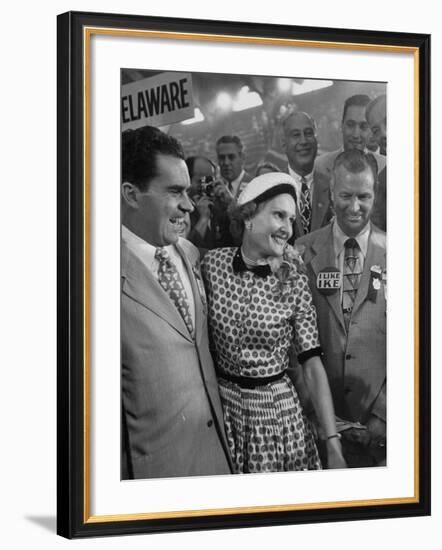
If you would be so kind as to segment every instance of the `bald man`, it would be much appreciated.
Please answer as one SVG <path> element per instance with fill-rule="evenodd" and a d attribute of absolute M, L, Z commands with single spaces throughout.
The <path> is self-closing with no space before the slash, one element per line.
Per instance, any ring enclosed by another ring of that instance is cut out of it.
<path fill-rule="evenodd" d="M 287 166 L 286 170 L 293 178 L 296 184 L 297 206 L 297 213 L 293 237 L 298 238 L 327 224 L 331 217 L 329 189 L 329 180 L 321 174 L 313 170 L 318 149 L 316 125 L 312 117 L 305 112 L 295 111 L 288 114 L 282 121 L 282 146 L 287 158 Z"/>

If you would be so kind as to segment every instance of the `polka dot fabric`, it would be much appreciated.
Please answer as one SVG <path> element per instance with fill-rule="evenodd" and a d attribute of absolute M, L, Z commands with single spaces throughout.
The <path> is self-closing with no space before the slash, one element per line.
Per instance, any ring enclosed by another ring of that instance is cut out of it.
<path fill-rule="evenodd" d="M 234 464 L 238 473 L 317 469 L 321 467 L 313 437 L 303 414 L 296 390 L 287 375 L 272 383 L 252 389 L 245 389 L 222 378 L 223 372 L 233 375 L 259 378 L 277 375 L 288 367 L 290 345 L 294 342 L 297 355 L 319 346 L 315 311 L 305 274 L 298 273 L 292 292 L 282 293 L 276 276 L 272 274 L 263 278 L 249 271 L 234 273 L 232 263 L 237 248 L 222 248 L 209 251 L 203 259 L 202 270 L 207 287 L 209 324 L 215 360 L 220 374 L 219 383 L 227 435 Z"/>

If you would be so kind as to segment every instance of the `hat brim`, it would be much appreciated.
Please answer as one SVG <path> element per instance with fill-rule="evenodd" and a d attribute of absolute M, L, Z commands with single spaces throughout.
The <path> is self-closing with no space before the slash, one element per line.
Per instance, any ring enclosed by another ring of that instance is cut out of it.
<path fill-rule="evenodd" d="M 268 200 L 282 194 L 289 194 L 296 200 L 296 192 L 294 186 L 290 184 L 284 183 L 272 187 L 268 189 L 261 194 L 254 198 L 253 201 L 258 204 Z"/>

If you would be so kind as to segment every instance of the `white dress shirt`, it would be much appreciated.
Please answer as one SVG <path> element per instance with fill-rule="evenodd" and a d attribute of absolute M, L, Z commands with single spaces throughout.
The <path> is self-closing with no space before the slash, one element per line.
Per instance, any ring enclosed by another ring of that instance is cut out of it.
<path fill-rule="evenodd" d="M 158 272 L 159 262 L 155 257 L 156 247 L 148 243 L 136 235 L 122 224 L 122 240 L 133 254 L 140 260 L 153 275 L 158 280 Z M 162 247 L 167 251 L 172 262 L 176 268 L 181 279 L 187 298 L 192 321 L 195 327 L 195 303 L 192 288 L 187 270 L 182 258 L 174 245 Z"/>
<path fill-rule="evenodd" d="M 242 170 L 238 177 L 230 182 L 226 182 L 229 189 L 234 197 L 237 197 L 240 187 L 243 178 L 245 174 L 245 170 L 243 168 Z"/>
<path fill-rule="evenodd" d="M 300 175 L 292 169 L 290 165 L 288 165 L 288 171 L 289 175 L 293 178 L 295 182 L 295 187 L 298 207 L 301 203 L 303 199 L 304 200 L 301 196 L 302 192 L 302 179 L 304 178 L 310 193 L 310 207 L 311 205 L 313 190 L 313 171 L 305 176 Z"/>

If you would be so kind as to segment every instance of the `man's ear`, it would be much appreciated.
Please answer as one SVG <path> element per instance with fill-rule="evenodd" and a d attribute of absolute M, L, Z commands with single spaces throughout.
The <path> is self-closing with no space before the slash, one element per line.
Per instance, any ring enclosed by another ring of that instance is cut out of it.
<path fill-rule="evenodd" d="M 139 204 L 139 191 L 137 187 L 133 184 L 129 182 L 123 182 L 121 188 L 122 198 L 126 205 L 132 208 L 137 209 Z"/>

